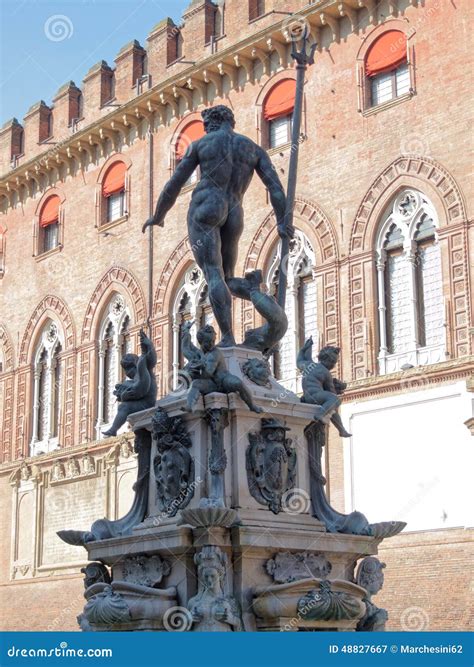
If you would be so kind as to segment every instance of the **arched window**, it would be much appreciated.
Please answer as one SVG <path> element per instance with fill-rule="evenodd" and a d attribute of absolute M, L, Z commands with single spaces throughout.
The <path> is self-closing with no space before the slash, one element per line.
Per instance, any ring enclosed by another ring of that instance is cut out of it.
<path fill-rule="evenodd" d="M 296 230 L 294 239 L 290 242 L 290 251 L 287 268 L 287 290 L 285 308 L 288 319 L 288 329 L 277 350 L 274 355 L 274 375 L 284 386 L 293 391 L 299 390 L 296 366 L 297 353 L 304 342 L 309 336 L 313 336 L 316 346 L 319 344 L 319 338 L 317 316 L 317 296 L 316 283 L 314 278 L 315 258 L 313 249 L 308 239 L 300 230 Z M 267 285 L 270 292 L 275 294 L 277 289 L 281 246 L 279 242 L 267 272 Z"/>
<path fill-rule="evenodd" d="M 126 215 L 126 178 L 127 168 L 124 162 L 120 161 L 116 161 L 110 166 L 106 172 L 102 182 L 102 203 L 101 224 L 104 225 L 118 221 Z"/>
<path fill-rule="evenodd" d="M 120 362 L 123 354 L 130 351 L 130 337 L 129 333 L 130 315 L 122 295 L 116 294 L 110 302 L 100 328 L 99 337 L 98 393 L 97 402 L 97 414 L 96 433 L 99 440 L 102 431 L 110 427 L 116 414 L 117 402 L 114 393 L 115 385 L 123 380 L 123 373 Z"/>
<path fill-rule="evenodd" d="M 388 30 L 381 35 L 372 45 L 367 53 L 365 61 L 365 74 L 367 78 L 371 106 L 376 106 L 389 101 L 410 92 L 411 87 L 407 53 L 407 37 L 401 30 Z"/>
<path fill-rule="evenodd" d="M 39 219 L 38 254 L 42 254 L 52 250 L 59 246 L 60 212 L 60 199 L 58 195 L 53 195 L 46 200 L 41 209 Z"/>
<path fill-rule="evenodd" d="M 196 119 L 186 125 L 180 133 L 175 145 L 175 168 L 177 167 L 188 151 L 192 142 L 196 141 L 205 135 L 205 133 L 203 121 Z M 195 183 L 199 177 L 198 169 L 196 169 L 189 178 L 187 182 L 189 184 Z"/>
<path fill-rule="evenodd" d="M 208 297 L 208 290 L 202 272 L 194 263 L 186 272 L 177 290 L 172 311 L 173 343 L 172 368 L 173 374 L 173 388 L 178 387 L 178 372 L 186 362 L 181 352 L 181 333 L 183 324 L 188 321 L 192 321 L 196 323 L 191 332 L 195 342 L 196 333 L 198 329 L 206 324 L 211 324 L 218 331 L 210 305 Z"/>
<path fill-rule="evenodd" d="M 62 346 L 58 326 L 50 320 L 43 329 L 34 357 L 33 386 L 33 401 L 31 455 L 35 455 L 51 451 L 59 446 L 59 436 L 61 416 L 62 384 L 62 369 L 61 354 Z"/>
<path fill-rule="evenodd" d="M 267 140 L 269 148 L 274 148 L 288 143 L 291 139 L 291 132 L 293 111 L 294 107 L 296 90 L 296 83 L 294 79 L 283 79 L 273 86 L 265 98 L 263 105 L 263 112 L 264 120 L 267 125 Z"/>
<path fill-rule="evenodd" d="M 382 374 L 398 371 L 407 365 L 414 366 L 437 362 L 444 358 L 445 348 L 445 311 L 443 293 L 440 248 L 437 238 L 437 217 L 433 206 L 425 196 L 415 190 L 403 190 L 395 199 L 384 216 L 377 242 L 378 299 L 380 336 L 379 366 Z"/>

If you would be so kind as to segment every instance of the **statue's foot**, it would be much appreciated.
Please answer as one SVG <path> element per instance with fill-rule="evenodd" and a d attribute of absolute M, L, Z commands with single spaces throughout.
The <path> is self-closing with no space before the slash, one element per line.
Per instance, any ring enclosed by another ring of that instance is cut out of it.
<path fill-rule="evenodd" d="M 349 438 L 353 435 L 344 429 L 339 431 L 340 436 L 344 438 Z"/>
<path fill-rule="evenodd" d="M 263 276 L 262 271 L 257 269 L 253 271 L 245 273 L 245 280 L 247 283 L 250 291 L 256 290 L 260 292 L 260 286 L 263 280 Z"/>
<path fill-rule="evenodd" d="M 250 406 L 249 405 L 250 410 L 255 413 L 260 414 L 264 412 L 264 409 L 261 407 L 254 405 Z"/>
<path fill-rule="evenodd" d="M 233 334 L 227 334 L 223 336 L 222 340 L 218 343 L 218 347 L 231 347 L 236 346 L 236 342 L 234 337 Z"/>
<path fill-rule="evenodd" d="M 105 438 L 109 437 L 113 437 L 117 435 L 117 433 L 111 429 L 102 432 L 102 436 Z"/>

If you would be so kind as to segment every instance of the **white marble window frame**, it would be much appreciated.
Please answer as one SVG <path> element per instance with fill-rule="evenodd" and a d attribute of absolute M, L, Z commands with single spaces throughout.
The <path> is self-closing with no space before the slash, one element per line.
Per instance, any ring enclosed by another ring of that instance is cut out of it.
<path fill-rule="evenodd" d="M 112 353 L 114 356 L 114 368 L 115 378 L 114 385 L 121 381 L 121 365 L 120 367 L 123 338 L 122 331 L 124 323 L 127 319 L 131 321 L 130 311 L 123 297 L 119 294 L 115 294 L 110 301 L 100 327 L 98 337 L 99 343 L 97 407 L 97 416 L 95 428 L 96 432 L 96 438 L 99 440 L 102 436 L 102 431 L 107 429 L 111 426 L 116 413 L 116 408 L 109 421 L 104 422 L 104 405 L 106 385 L 105 370 L 105 364 L 107 329 L 111 323 L 113 331 Z M 125 424 L 119 432 L 123 432 L 127 427 Z"/>
<path fill-rule="evenodd" d="M 32 437 L 30 443 L 30 455 L 34 456 L 53 451 L 59 447 L 59 426 L 61 422 L 62 382 L 56 391 L 54 378 L 56 365 L 61 363 L 58 353 L 64 346 L 61 329 L 55 321 L 49 321 L 44 327 L 34 355 L 33 368 L 33 398 L 32 421 Z M 46 428 L 42 438 L 39 438 L 40 430 L 39 420 L 40 416 L 40 403 L 42 399 L 40 395 L 40 387 L 42 367 L 42 356 L 46 351 L 46 360 L 45 377 L 47 401 L 44 407 Z M 57 414 L 58 423 L 53 428 L 53 420 L 56 407 L 54 403 L 55 399 L 59 402 Z"/>
<path fill-rule="evenodd" d="M 442 344 L 425 346 L 419 344 L 419 320 L 420 316 L 418 300 L 417 256 L 418 244 L 415 238 L 417 228 L 424 214 L 429 215 L 435 227 L 434 242 L 439 243 L 437 230 L 439 223 L 435 209 L 429 200 L 422 193 L 412 189 L 404 189 L 397 195 L 385 216 L 377 237 L 376 246 L 376 262 L 378 297 L 379 343 L 378 363 L 380 375 L 401 371 L 403 366 L 421 366 L 443 361 L 446 357 L 446 349 L 445 336 Z M 399 229 L 403 238 L 401 247 L 408 275 L 410 308 L 409 322 L 410 332 L 410 340 L 405 350 L 391 353 L 388 348 L 386 285 L 387 251 L 384 246 L 388 234 L 393 225 Z M 400 207 L 408 200 L 411 210 L 405 214 Z M 445 321 L 441 326 L 445 327 Z M 440 272 L 442 267 L 440 261 Z"/>

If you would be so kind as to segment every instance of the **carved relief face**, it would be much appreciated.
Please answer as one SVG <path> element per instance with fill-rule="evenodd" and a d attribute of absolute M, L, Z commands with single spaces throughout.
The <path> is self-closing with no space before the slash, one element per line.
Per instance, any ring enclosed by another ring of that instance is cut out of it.
<path fill-rule="evenodd" d="M 202 579 L 204 587 L 208 590 L 212 592 L 219 592 L 220 586 L 220 578 L 217 568 L 207 567 L 203 568 L 202 575 Z"/>
<path fill-rule="evenodd" d="M 251 359 L 243 365 L 242 369 L 249 379 L 260 386 L 268 386 L 271 373 L 270 367 L 267 361 L 263 359 Z"/>

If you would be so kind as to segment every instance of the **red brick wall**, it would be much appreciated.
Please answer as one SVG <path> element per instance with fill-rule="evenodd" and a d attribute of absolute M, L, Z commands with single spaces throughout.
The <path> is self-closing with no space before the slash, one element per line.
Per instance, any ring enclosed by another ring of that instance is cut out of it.
<path fill-rule="evenodd" d="M 473 244 L 471 160 L 464 131 L 471 116 L 470 83 L 466 74 L 473 55 L 467 38 L 471 0 L 459 0 L 455 3 L 428 0 L 421 6 L 408 6 L 399 19 L 413 34 L 411 41 L 415 50 L 416 93 L 412 98 L 365 117 L 358 112 L 356 58 L 364 38 L 372 32 L 365 12 L 360 12 L 360 33 L 352 35 L 348 18 L 341 22 L 341 41 L 317 52 L 315 65 L 308 71 L 305 92 L 305 141 L 301 144 L 296 225 L 305 229 L 316 252 L 319 275 L 335 277 L 321 303 L 320 318 L 331 315 L 323 310 L 331 298 L 336 305 L 334 335 L 342 347 L 342 376 L 350 380 L 375 372 L 377 330 L 373 257 L 370 251 L 377 209 L 401 185 L 414 185 L 433 199 L 444 229 L 441 240 L 445 273 L 445 294 L 449 302 L 455 281 L 462 281 L 464 292 L 455 298 L 464 302 L 452 316 L 452 354 L 460 357 L 472 351 L 468 338 L 470 285 L 473 279 L 474 262 L 468 260 Z M 1 217 L 0 223 L 8 228 L 4 276 L 0 281 L 0 314 L 12 342 L 15 370 L 14 413 L 7 444 L 1 443 L 7 460 L 28 452 L 31 354 L 40 325 L 29 327 L 35 310 L 48 294 L 60 298 L 71 314 L 72 347 L 77 353 L 73 381 L 74 415 L 84 415 L 94 403 L 95 367 L 88 365 L 94 342 L 82 339 L 92 313 L 92 338 L 107 298 L 114 286 L 123 290 L 131 307 L 136 301 L 133 292 L 148 293 L 147 275 L 148 245 L 140 227 L 148 216 L 148 158 L 147 121 L 142 121 L 119 149 L 129 161 L 129 218 L 104 235 L 95 228 L 99 173 L 113 152 L 109 144 L 103 156 L 87 143 L 83 148 L 83 168 L 62 166 L 50 178 L 63 197 L 64 245 L 62 251 L 40 260 L 33 257 L 33 230 L 44 191 L 22 195 L 24 200 Z M 400 616 L 409 605 L 425 608 L 434 629 L 458 629 L 465 626 L 468 550 L 463 531 L 436 531 L 397 537 L 383 546 L 382 555 L 387 564 L 385 589 L 376 600 L 390 610 L 392 628 L 400 627 Z M 169 316 L 167 300 L 186 266 L 181 244 L 186 237 L 186 214 L 191 192 L 181 194 L 163 229 L 155 232 L 153 294 L 164 294 L 165 311 L 155 310 L 154 331 L 161 334 L 159 376 L 166 379 L 170 367 L 170 331 L 163 325 Z M 5 585 L 0 589 L 8 601 L 12 626 L 23 622 L 32 629 L 47 626 L 83 585 L 78 580 L 49 577 L 48 581 Z M 257 72 L 256 80 L 209 102 L 229 104 L 236 112 L 237 130 L 257 140 L 256 99 L 269 79 Z M 241 239 L 237 273 L 242 274 L 250 247 L 271 210 L 262 184 L 255 178 L 245 198 L 246 227 Z M 255 33 L 278 20 L 272 12 L 249 25 L 247 2 L 226 2 L 226 36 L 219 49 Z M 179 118 L 155 127 L 152 188 L 154 202 L 170 174 L 171 143 Z M 78 89 L 71 87 L 53 102 L 53 140 L 58 141 L 70 136 L 70 120 L 78 115 Z M 181 64 L 166 68 L 166 26 L 160 38 L 149 43 L 148 66 L 155 84 L 187 67 Z M 329 453 L 331 498 L 336 506 L 343 507 L 341 443 L 331 443 Z M 377 195 L 378 178 L 387 167 L 407 153 L 421 156 L 403 175 L 382 180 L 386 191 Z M 374 183 L 374 205 L 364 229 L 366 247 L 353 247 L 361 204 Z M 88 123 L 109 111 L 98 109 L 102 96 L 99 75 L 88 88 L 96 103 L 85 106 Z M 358 349 L 360 307 L 373 334 L 371 349 Z M 277 170 L 286 185 L 289 155 L 288 147 L 271 155 Z M 3 173 L 10 167 L 11 136 L 7 128 L 1 138 Z M 10 528 L 6 525 L 1 554 L 7 582 L 10 556 Z M 461 216 L 450 221 L 445 200 L 458 196 L 463 205 Z M 288 4 L 275 0 L 271 7 L 279 11 L 302 8 L 307 3 L 300 0 Z M 11 490 L 6 479 L 2 478 L 2 506 L 9 513 Z M 43 616 L 24 612 L 35 595 Z M 147 313 L 138 307 L 132 317 L 134 325 L 143 324 Z M 72 442 L 81 444 L 79 433 L 80 419 L 74 418 Z M 116 283 L 109 283 L 110 268 L 124 267 Z M 129 81 L 128 74 L 117 90 L 124 102 Z M 321 31 L 323 47 L 329 45 L 330 29 Z M 74 628 L 74 613 L 68 613 L 64 628 Z M 241 331 L 240 306 L 236 306 L 236 331 Z M 94 300 L 99 285 L 104 284 L 102 300 Z M 25 335 L 25 357 L 19 360 L 21 342 Z M 444 185 L 453 189 L 443 196 Z M 174 271 L 167 272 L 171 257 Z M 185 58 L 188 40 L 184 31 Z M 41 159 L 39 146 L 33 154 Z"/>

